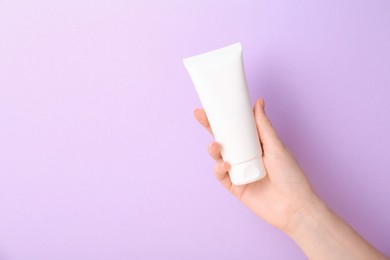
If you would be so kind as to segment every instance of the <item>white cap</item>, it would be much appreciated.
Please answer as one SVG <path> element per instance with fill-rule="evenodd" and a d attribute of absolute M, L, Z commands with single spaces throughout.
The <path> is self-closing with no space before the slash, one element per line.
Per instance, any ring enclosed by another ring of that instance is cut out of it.
<path fill-rule="evenodd" d="M 261 179 L 266 176 L 266 172 L 263 163 L 262 158 L 257 158 L 243 163 L 232 165 L 230 170 L 229 172 L 230 178 L 233 184 L 236 185 L 242 185 L 254 182 Z"/>

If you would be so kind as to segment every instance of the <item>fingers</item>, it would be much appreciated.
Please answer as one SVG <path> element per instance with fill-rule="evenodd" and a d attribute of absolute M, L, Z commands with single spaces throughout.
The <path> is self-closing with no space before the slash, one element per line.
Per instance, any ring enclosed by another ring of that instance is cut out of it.
<path fill-rule="evenodd" d="M 231 190 L 230 189 L 232 185 L 228 172 L 230 169 L 230 164 L 227 162 L 223 161 L 220 151 L 220 146 L 217 142 L 213 142 L 209 144 L 208 150 L 210 155 L 216 162 L 216 164 L 214 168 L 214 174 L 218 181 L 220 181 L 223 186 L 229 190 Z"/>
<path fill-rule="evenodd" d="M 213 135 L 208 119 L 204 110 L 202 109 L 195 109 L 194 111 L 194 115 L 197 121 L 212 135 Z"/>
<path fill-rule="evenodd" d="M 232 185 L 232 183 L 228 174 L 228 172 L 230 169 L 230 164 L 226 162 L 225 162 L 221 159 L 222 160 L 218 160 L 215 166 L 214 171 L 215 176 L 220 183 L 227 189 L 230 190 Z"/>
<path fill-rule="evenodd" d="M 213 159 L 217 161 L 222 159 L 222 157 L 220 151 L 220 146 L 217 142 L 213 142 L 209 144 L 208 151 L 210 155 Z"/>
<path fill-rule="evenodd" d="M 276 132 L 273 128 L 269 119 L 265 113 L 265 104 L 263 99 L 262 98 L 257 100 L 255 104 L 254 111 L 257 129 L 258 129 L 260 140 L 263 145 L 263 148 L 266 153 L 267 148 L 268 149 L 273 148 L 282 148 L 283 144 L 282 143 L 278 137 Z"/>

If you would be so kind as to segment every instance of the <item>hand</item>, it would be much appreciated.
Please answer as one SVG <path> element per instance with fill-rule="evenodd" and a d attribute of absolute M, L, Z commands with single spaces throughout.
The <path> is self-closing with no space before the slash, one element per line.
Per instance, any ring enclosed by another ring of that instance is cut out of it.
<path fill-rule="evenodd" d="M 266 177 L 253 183 L 237 186 L 232 184 L 228 175 L 229 163 L 223 161 L 218 143 L 212 142 L 209 147 L 209 152 L 212 158 L 217 161 L 215 168 L 215 176 L 222 184 L 226 188 L 256 214 L 267 222 L 280 229 L 290 236 L 304 252 L 309 259 L 388 259 L 380 252 L 371 245 L 352 228 L 333 212 L 315 195 L 297 162 L 282 144 L 265 113 L 264 99 L 256 100 L 254 111 L 256 124 L 263 151 L 263 160 L 267 173 Z M 195 109 L 194 114 L 196 119 L 212 134 L 204 109 Z"/>
<path fill-rule="evenodd" d="M 260 217 L 274 226 L 284 231 L 288 231 L 290 221 L 297 212 L 310 202 L 315 195 L 298 164 L 279 139 L 268 118 L 265 113 L 265 106 L 263 98 L 256 101 L 253 111 L 258 131 L 263 150 L 263 160 L 267 172 L 267 176 L 261 180 L 249 184 L 237 186 L 231 183 L 228 173 L 230 166 L 228 162 L 222 160 L 219 143 L 213 142 L 209 145 L 209 151 L 210 155 L 216 162 L 214 171 L 216 177 L 224 187 L 240 200 L 251 210 Z M 206 115 L 203 109 L 196 109 L 194 113 L 196 120 L 212 134 L 212 132 Z"/>

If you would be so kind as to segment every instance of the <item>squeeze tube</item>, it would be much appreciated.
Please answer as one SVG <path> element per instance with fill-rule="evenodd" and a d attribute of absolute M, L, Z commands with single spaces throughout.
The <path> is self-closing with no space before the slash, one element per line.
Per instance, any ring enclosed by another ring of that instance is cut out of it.
<path fill-rule="evenodd" d="M 188 72 L 191 78 L 209 121 L 213 133 L 216 140 L 221 146 L 221 152 L 223 160 L 229 162 L 231 166 L 229 173 L 230 179 L 234 185 L 241 185 L 253 182 L 265 177 L 266 173 L 262 159 L 262 152 L 247 87 L 242 57 L 242 48 L 240 42 L 232 45 L 202 54 L 184 59 L 184 65 Z"/>

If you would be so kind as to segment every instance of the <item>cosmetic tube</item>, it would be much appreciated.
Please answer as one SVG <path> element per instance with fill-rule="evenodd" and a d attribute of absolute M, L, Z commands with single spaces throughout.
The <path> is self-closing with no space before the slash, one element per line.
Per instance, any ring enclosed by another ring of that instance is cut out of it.
<path fill-rule="evenodd" d="M 196 90 L 209 121 L 214 137 L 221 147 L 221 152 L 223 160 L 229 162 L 231 166 L 229 173 L 230 179 L 234 185 L 241 185 L 253 182 L 265 177 L 266 173 L 262 159 L 262 152 L 256 126 L 247 86 L 243 64 L 242 55 L 242 48 L 240 42 L 226 47 L 202 54 L 184 59 L 184 65 L 189 73 Z"/>

